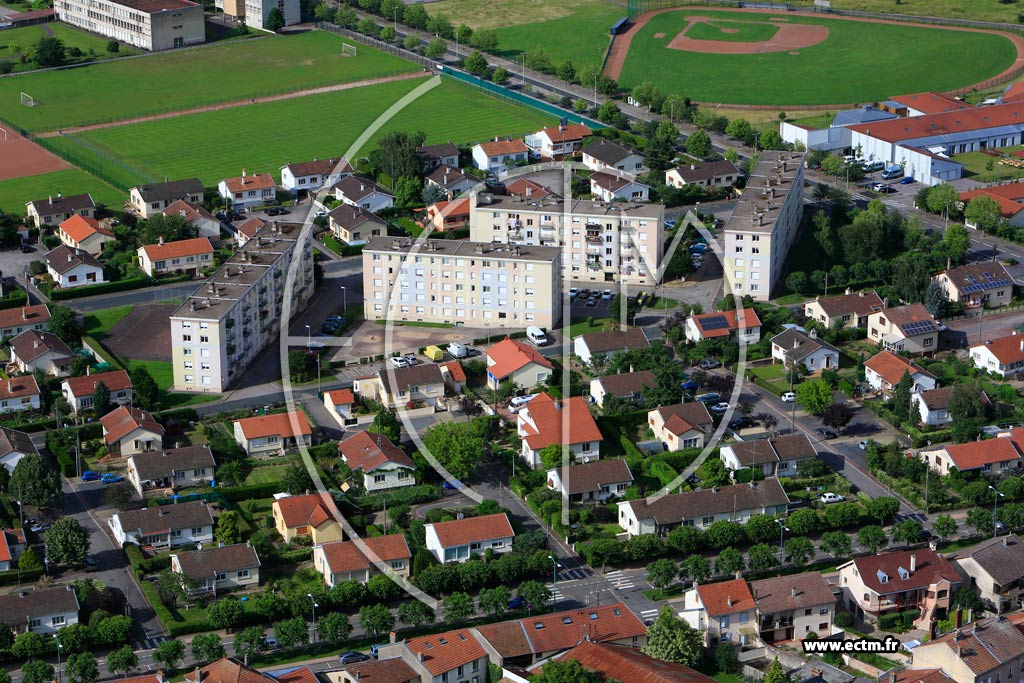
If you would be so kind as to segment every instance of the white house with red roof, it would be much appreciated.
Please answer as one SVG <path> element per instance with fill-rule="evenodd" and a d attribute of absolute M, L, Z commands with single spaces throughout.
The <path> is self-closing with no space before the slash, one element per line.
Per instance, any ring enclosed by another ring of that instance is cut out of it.
<path fill-rule="evenodd" d="M 429 523 L 425 525 L 426 547 L 441 563 L 466 561 L 475 555 L 483 556 L 487 550 L 497 553 L 510 552 L 515 534 L 506 512 L 475 517 L 467 517 L 445 522 Z"/>
<path fill-rule="evenodd" d="M 0 380 L 0 414 L 4 414 L 29 410 L 38 410 L 40 406 L 40 390 L 34 375 L 22 375 Z"/>
<path fill-rule="evenodd" d="M 530 389 L 548 380 L 553 372 L 553 364 L 538 351 L 533 345 L 507 337 L 486 350 L 487 384 L 493 389 L 497 389 L 501 382 L 510 381 L 513 386 Z"/>
<path fill-rule="evenodd" d="M 74 414 L 93 407 L 94 395 L 97 385 L 101 383 L 107 388 L 110 394 L 110 402 L 119 405 L 129 405 L 132 400 L 133 385 L 127 371 L 119 369 L 100 373 L 94 373 L 87 369 L 87 375 L 76 377 L 68 377 L 61 385 L 61 392 Z"/>
<path fill-rule="evenodd" d="M 346 388 L 342 389 L 324 392 L 324 404 L 328 411 L 337 416 L 344 422 L 353 419 L 353 411 L 356 401 L 355 396 L 351 389 Z"/>
<path fill-rule="evenodd" d="M 10 339 L 27 330 L 44 331 L 51 317 L 47 304 L 40 304 L 29 306 L 0 310 L 0 337 Z"/>
<path fill-rule="evenodd" d="M 107 450 L 112 454 L 118 454 L 122 456 L 158 450 L 162 449 L 162 441 L 165 429 L 148 411 L 127 406 L 120 406 L 99 419 L 103 429 L 103 437 Z"/>
<path fill-rule="evenodd" d="M 171 204 L 163 211 L 164 215 L 180 217 L 191 227 L 197 230 L 199 235 L 212 238 L 219 237 L 221 230 L 221 221 L 199 204 L 188 202 L 184 200 L 177 200 Z"/>
<path fill-rule="evenodd" d="M 529 149 L 523 140 L 496 140 L 475 145 L 472 149 L 472 158 L 476 168 L 494 174 L 502 174 L 506 172 L 512 167 L 528 163 L 529 157 Z"/>
<path fill-rule="evenodd" d="M 404 577 L 409 575 L 411 560 L 411 552 L 402 533 L 344 541 L 333 541 L 313 546 L 313 560 L 315 569 L 323 576 L 325 584 L 329 589 L 345 581 L 357 581 L 364 584 L 372 576 L 383 573 L 391 573 Z"/>
<path fill-rule="evenodd" d="M 705 644 L 710 647 L 714 647 L 721 642 L 728 642 L 738 645 L 747 645 L 758 632 L 756 603 L 745 579 L 737 578 L 717 583 L 696 585 L 684 593 L 683 605 L 678 615 L 692 627 L 705 633 Z"/>
<path fill-rule="evenodd" d="M 650 197 L 650 186 L 636 180 L 634 176 L 624 172 L 618 171 L 605 170 L 596 172 L 590 176 L 590 189 L 593 196 L 605 202 L 625 201 L 644 202 L 648 201 Z"/>
<path fill-rule="evenodd" d="M 584 140 L 591 136 L 592 132 L 587 126 L 580 124 L 568 124 L 555 127 L 547 127 L 533 134 L 526 136 L 524 142 L 528 149 L 534 154 L 545 160 L 557 160 L 577 154 L 582 148 Z"/>
<path fill-rule="evenodd" d="M 457 199 L 438 201 L 426 207 L 424 223 L 432 226 L 435 231 L 450 231 L 469 227 L 471 211 L 470 197 L 462 197 Z"/>
<path fill-rule="evenodd" d="M 603 437 L 590 411 L 586 398 L 581 396 L 564 399 L 556 399 L 543 391 L 517 411 L 517 432 L 522 440 L 522 456 L 531 467 L 535 468 L 543 465 L 540 455 L 545 448 L 552 445 L 567 445 L 573 460 L 587 462 L 600 458 L 600 447 Z"/>
<path fill-rule="evenodd" d="M 942 475 L 949 474 L 954 468 L 960 472 L 976 472 L 993 477 L 1018 475 L 1024 466 L 1024 428 L 1019 427 L 1001 434 L 996 438 L 922 449 L 918 456 L 933 470 Z"/>
<path fill-rule="evenodd" d="M 880 393 L 887 399 L 891 398 L 893 390 L 905 374 L 909 374 L 913 384 L 911 393 L 919 393 L 935 388 L 937 385 L 935 377 L 912 361 L 889 351 L 882 351 L 864 362 L 866 381 L 871 388 Z"/>
<path fill-rule="evenodd" d="M 272 514 L 276 529 L 285 542 L 290 542 L 298 536 L 310 536 L 314 545 L 343 540 L 343 530 L 335 510 L 335 506 L 327 493 L 313 493 L 309 494 L 290 496 L 278 494 L 272 504 Z"/>
<path fill-rule="evenodd" d="M 235 226 L 236 233 L 235 235 L 236 241 L 239 247 L 244 246 L 250 240 L 256 237 L 258 232 L 267 225 L 267 222 L 258 217 L 254 216 Z"/>
<path fill-rule="evenodd" d="M 77 214 L 60 223 L 55 233 L 63 244 L 74 249 L 78 249 L 86 252 L 93 256 L 99 256 L 102 252 L 105 244 L 116 239 L 111 231 L 101 226 L 100 222 L 94 218 Z"/>
<path fill-rule="evenodd" d="M 380 646 L 377 653 L 378 668 L 384 662 L 400 660 L 415 672 L 417 683 L 480 683 L 488 680 L 488 654 L 470 629 L 458 629 Z M 368 675 L 355 679 L 367 683 L 377 680 Z M 403 680 L 390 678 L 386 683 L 407 683 Z M 396 673 L 400 676 L 405 676 L 404 667 Z M 369 673 L 374 670 L 359 669 L 363 672 Z"/>
<path fill-rule="evenodd" d="M 982 344 L 970 347 L 970 359 L 976 368 L 1006 378 L 1015 376 L 1024 370 L 1024 334 L 1013 334 L 993 339 L 988 339 Z"/>
<path fill-rule="evenodd" d="M 306 162 L 286 164 L 280 168 L 281 176 L 281 185 L 284 190 L 292 194 L 298 194 L 302 192 L 316 192 L 322 187 L 330 187 L 349 175 L 354 174 L 354 169 L 345 157 L 338 158 L 316 159 Z"/>
<path fill-rule="evenodd" d="M 213 265 L 214 249 L 208 237 L 204 237 L 166 242 L 161 237 L 157 244 L 140 246 L 137 251 L 140 267 L 150 278 L 161 274 L 182 272 L 196 275 L 203 269 Z"/>
<path fill-rule="evenodd" d="M 368 492 L 376 492 L 415 484 L 414 472 L 416 467 L 411 458 L 399 447 L 384 435 L 362 431 L 340 442 L 338 446 L 340 457 L 353 473 L 362 473 L 364 489 Z"/>
<path fill-rule="evenodd" d="M 241 176 L 226 178 L 220 181 L 218 185 L 218 192 L 220 196 L 230 208 L 237 210 L 243 210 L 265 204 L 272 201 L 276 198 L 277 183 L 269 173 L 255 174 L 249 174 L 243 169 Z"/>
<path fill-rule="evenodd" d="M 686 339 L 693 343 L 698 343 L 705 340 L 718 339 L 738 340 L 750 344 L 757 343 L 760 339 L 761 323 L 754 309 L 750 308 L 701 314 L 691 314 L 687 319 L 685 327 Z"/>
<path fill-rule="evenodd" d="M 953 593 L 961 586 L 962 579 L 951 563 L 939 552 L 927 549 L 917 549 L 881 553 L 857 558 L 838 567 L 843 606 L 858 618 L 875 624 L 882 614 L 918 610 L 920 615 L 915 621 L 915 628 L 929 628 L 933 620 L 946 618 Z"/>
<path fill-rule="evenodd" d="M 652 431 L 655 439 L 659 440 L 667 451 L 676 451 L 704 447 L 706 438 L 713 432 L 714 426 L 713 419 L 704 402 L 691 402 L 658 407 L 648 412 L 648 425 Z"/>
<path fill-rule="evenodd" d="M 26 547 L 26 541 L 23 529 L 9 529 L 0 531 L 0 572 L 7 571 L 17 567 L 17 562 Z"/>
<path fill-rule="evenodd" d="M 304 411 L 290 412 L 245 418 L 233 422 L 233 431 L 236 442 L 248 455 L 256 457 L 282 455 L 291 448 L 295 448 L 300 441 L 308 446 L 312 444 L 312 429 Z"/>
<path fill-rule="evenodd" d="M 978 197 L 986 197 L 994 201 L 998 204 L 1001 216 L 1011 225 L 1015 227 L 1024 226 L 1024 181 L 979 188 L 960 193 L 960 202 L 965 207 L 972 200 Z M 977 229 L 977 225 L 965 219 L 965 225 L 970 228 Z"/>

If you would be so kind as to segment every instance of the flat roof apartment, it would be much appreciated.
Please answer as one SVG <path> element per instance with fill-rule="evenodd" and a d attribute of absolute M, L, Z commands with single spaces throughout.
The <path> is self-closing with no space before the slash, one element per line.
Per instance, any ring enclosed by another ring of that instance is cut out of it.
<path fill-rule="evenodd" d="M 363 250 L 363 274 L 364 312 L 366 319 L 442 323 L 482 327 L 500 327 L 523 328 L 529 326 L 552 327 L 558 323 L 562 313 L 560 249 L 549 247 L 430 239 L 423 242 L 383 236 L 372 238 Z"/>
<path fill-rule="evenodd" d="M 134 47 L 149 51 L 157 51 L 205 43 L 205 28 L 203 4 L 184 0 L 56 0 L 54 6 L 59 19 L 64 22 Z"/>
<path fill-rule="evenodd" d="M 276 339 L 280 328 L 285 284 L 290 278 L 289 272 L 300 226 L 290 223 L 272 223 L 263 227 L 234 254 L 170 316 L 175 391 L 220 393 L 234 381 L 263 348 Z M 293 282 L 292 301 L 293 311 L 301 310 L 312 294 L 313 280 L 312 241 L 307 241 L 302 247 L 301 260 Z"/>
<path fill-rule="evenodd" d="M 764 151 L 752 172 L 743 193 L 726 225 L 723 267 L 729 290 L 737 296 L 750 295 L 754 300 L 767 301 L 782 278 L 784 262 L 790 247 L 796 238 L 803 211 L 802 199 L 804 171 L 802 154 L 788 152 Z"/>
<path fill-rule="evenodd" d="M 591 200 L 566 200 L 552 195 L 531 197 L 521 195 L 507 196 L 480 193 L 471 195 L 470 238 L 478 242 L 559 247 L 562 251 L 562 268 L 566 278 L 587 282 L 626 282 L 632 284 L 655 284 L 662 257 L 664 216 L 664 206 L 659 204 L 641 204 L 626 202 L 604 203 Z"/>

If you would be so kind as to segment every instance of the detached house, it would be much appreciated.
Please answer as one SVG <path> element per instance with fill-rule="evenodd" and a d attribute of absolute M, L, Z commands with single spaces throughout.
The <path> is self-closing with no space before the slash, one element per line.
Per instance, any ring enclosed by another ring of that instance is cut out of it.
<path fill-rule="evenodd" d="M 0 338 L 11 338 L 27 330 L 44 331 L 51 316 L 47 304 L 41 304 L 0 310 Z"/>
<path fill-rule="evenodd" d="M 345 422 L 354 419 L 353 411 L 356 401 L 355 397 L 351 389 L 341 389 L 324 392 L 324 404 L 326 408 Z"/>
<path fill-rule="evenodd" d="M 531 467 L 536 468 L 542 464 L 540 454 L 547 447 L 553 445 L 568 445 L 570 453 L 575 460 L 589 461 L 599 459 L 601 442 L 603 437 L 591 413 L 585 397 L 572 397 L 568 399 L 555 399 L 544 391 L 520 408 L 517 414 L 517 432 L 522 440 L 522 456 Z"/>
<path fill-rule="evenodd" d="M 704 187 L 728 187 L 734 185 L 741 176 L 741 172 L 733 162 L 726 160 L 720 160 L 696 165 L 682 166 L 665 171 L 665 184 L 677 188 L 687 185 L 694 185 Z"/>
<path fill-rule="evenodd" d="M 462 562 L 476 555 L 483 556 L 488 549 L 495 553 L 510 552 L 515 534 L 505 512 L 475 517 L 467 517 L 447 522 L 429 523 L 425 525 L 426 541 L 426 549 L 432 553 L 440 563 Z"/>
<path fill-rule="evenodd" d="M 733 643 L 739 646 L 747 645 L 758 633 L 755 601 L 746 581 L 740 577 L 732 580 L 717 583 L 696 585 L 684 593 L 683 607 L 679 614 L 690 626 L 705 633 L 705 645 L 713 649 L 720 643 Z"/>
<path fill-rule="evenodd" d="M 425 178 L 425 185 L 434 186 L 444 191 L 449 198 L 455 197 L 473 188 L 479 181 L 457 168 L 442 165 L 438 167 Z"/>
<path fill-rule="evenodd" d="M 168 216 L 177 216 L 182 218 L 188 225 L 196 230 L 201 237 L 218 238 L 221 232 L 221 221 L 199 204 L 178 200 L 168 206 L 163 213 Z"/>
<path fill-rule="evenodd" d="M 653 372 L 645 370 L 597 377 L 593 378 L 590 383 L 589 394 L 595 404 L 603 408 L 605 396 L 612 395 L 629 403 L 634 403 L 643 406 L 643 391 L 654 387 L 657 383 Z"/>
<path fill-rule="evenodd" d="M 460 166 L 459 160 L 460 156 L 459 148 L 453 142 L 449 141 L 441 144 L 421 146 L 417 148 L 417 152 L 423 161 L 425 171 L 430 171 L 440 166 L 446 166 L 456 168 Z"/>
<path fill-rule="evenodd" d="M 659 407 L 648 412 L 648 425 L 652 431 L 655 439 L 659 440 L 665 450 L 674 452 L 689 449 L 700 449 L 704 447 L 706 439 L 714 430 L 713 418 L 704 402 L 692 402 Z"/>
<path fill-rule="evenodd" d="M 135 214 L 145 219 L 164 212 L 169 207 L 179 201 L 187 202 L 196 205 L 201 204 L 204 198 L 204 188 L 202 182 L 197 178 L 186 179 L 141 185 L 130 188 L 127 206 Z"/>
<path fill-rule="evenodd" d="M 622 330 L 612 330 L 581 335 L 573 339 L 573 352 L 583 363 L 590 364 L 595 356 L 609 357 L 620 351 L 636 349 L 649 348 L 651 345 L 642 328 L 635 327 Z"/>
<path fill-rule="evenodd" d="M 836 599 L 831 584 L 818 572 L 807 572 L 798 574 L 769 578 L 750 582 L 750 590 L 756 606 L 758 617 L 757 625 L 759 638 L 766 643 L 785 641 L 804 640 L 812 634 L 814 638 L 824 638 L 831 635 Z"/>
<path fill-rule="evenodd" d="M 344 537 L 339 519 L 335 515 L 333 502 L 324 494 L 314 493 L 303 495 L 278 497 L 272 504 L 272 513 L 276 529 L 285 542 L 291 542 L 295 537 L 309 535 L 314 545 L 321 544 L 331 541 L 339 541 Z"/>
<path fill-rule="evenodd" d="M 230 208 L 240 211 L 263 205 L 274 200 L 276 196 L 277 185 L 272 176 L 268 173 L 249 175 L 243 170 L 242 176 L 238 177 L 224 178 L 218 185 L 218 192 L 220 196 Z"/>
<path fill-rule="evenodd" d="M 937 387 L 935 377 L 911 361 L 889 351 L 882 351 L 864 362 L 866 380 L 870 387 L 880 393 L 887 399 L 891 398 L 893 390 L 905 374 L 909 374 L 913 384 L 911 393 L 920 393 Z"/>
<path fill-rule="evenodd" d="M 633 647 L 590 640 L 584 640 L 559 658 L 563 661 L 577 661 L 584 669 L 602 674 L 604 680 L 636 681 L 646 683 L 711 683 L 714 679 L 698 672 L 687 666 L 654 658 Z"/>
<path fill-rule="evenodd" d="M 5 380 L 0 380 L 0 415 L 28 410 L 38 410 L 40 406 L 40 390 L 34 375 L 15 376 Z"/>
<path fill-rule="evenodd" d="M 130 455 L 127 460 L 127 478 L 140 496 L 144 496 L 147 490 L 172 488 L 181 489 L 208 484 L 214 478 L 216 464 L 209 446 L 203 445 L 160 450 Z"/>
<path fill-rule="evenodd" d="M 666 495 L 652 502 L 642 499 L 619 503 L 619 525 L 631 537 L 646 534 L 657 534 L 662 537 L 677 526 L 693 526 L 702 529 L 717 521 L 723 520 L 744 523 L 752 516 L 762 514 L 775 516 L 785 514 L 790 501 L 779 481 L 773 478 L 760 481 Z"/>
<path fill-rule="evenodd" d="M 912 652 L 912 663 L 914 667 L 940 669 L 958 683 L 988 683 L 1019 680 L 1019 673 L 1024 663 L 1024 632 L 1018 617 L 1013 618 L 999 617 L 978 620 L 964 625 L 956 630 L 920 644 Z"/>
<path fill-rule="evenodd" d="M 647 173 L 646 158 L 643 154 L 621 144 L 602 137 L 585 145 L 582 149 L 582 164 L 593 171 L 611 170 L 627 172 L 636 175 Z"/>
<path fill-rule="evenodd" d="M 110 403 L 118 405 L 129 405 L 132 400 L 133 385 L 126 370 L 113 370 L 108 372 L 96 373 L 89 372 L 84 376 L 66 378 L 61 386 L 61 392 L 71 408 L 71 411 L 75 414 L 93 407 L 95 390 L 99 383 L 104 384 L 110 393 Z"/>
<path fill-rule="evenodd" d="M 420 637 L 400 642 L 379 646 L 377 656 L 377 665 L 398 659 L 415 672 L 417 681 L 424 683 L 486 683 L 488 676 L 488 657 L 482 646 L 469 629 L 459 629 Z M 403 666 L 392 666 L 386 670 L 400 677 L 407 675 Z M 369 683 L 375 679 L 366 680 L 359 677 L 360 683 Z M 396 679 L 386 683 L 402 683 Z"/>
<path fill-rule="evenodd" d="M 48 274 L 59 288 L 66 289 L 87 285 L 97 284 L 105 282 L 103 266 L 97 259 L 87 252 L 69 247 L 65 245 L 60 245 L 46 254 L 44 258 Z"/>
<path fill-rule="evenodd" d="M 817 458 L 817 452 L 806 435 L 800 433 L 772 438 L 738 442 L 721 448 L 720 457 L 726 468 L 733 472 L 737 470 L 747 468 L 759 470 L 764 477 L 783 476 L 796 477 L 798 462 Z"/>
<path fill-rule="evenodd" d="M 960 472 L 975 472 L 994 477 L 1019 474 L 1024 464 L 1024 428 L 1015 428 L 1008 435 L 986 440 L 954 444 L 922 450 L 918 455 L 932 470 L 944 475 L 948 474 L 954 469 Z"/>
<path fill-rule="evenodd" d="M 533 345 L 506 337 L 505 339 L 487 349 L 485 353 L 487 368 L 487 383 L 490 388 L 497 389 L 502 382 L 509 381 L 514 386 L 529 390 L 549 379 L 553 370 L 553 364 L 538 351 Z"/>
<path fill-rule="evenodd" d="M 252 217 L 235 226 L 236 233 L 235 236 L 238 247 L 242 247 L 250 240 L 256 237 L 258 232 L 267 225 L 267 222 L 258 217 Z"/>
<path fill-rule="evenodd" d="M 341 458 L 353 473 L 362 473 L 363 485 L 366 492 L 382 491 L 415 484 L 414 472 L 416 468 L 410 457 L 400 448 L 392 443 L 386 436 L 360 431 L 351 437 L 340 442 L 338 448 Z"/>
<path fill-rule="evenodd" d="M 197 585 L 192 593 L 211 593 L 214 597 L 220 592 L 260 585 L 260 561 L 254 548 L 248 542 L 226 546 L 198 548 L 194 550 L 170 554 L 171 571 L 184 575 Z"/>
<path fill-rule="evenodd" d="M 839 366 L 839 350 L 818 337 L 814 329 L 809 333 L 804 333 L 792 327 L 771 338 L 771 351 L 773 360 L 779 361 L 787 368 L 792 368 L 799 364 L 803 366 L 807 372 L 812 374 L 827 369 L 837 370 Z"/>
<path fill-rule="evenodd" d="M 1013 281 L 1003 265 L 994 260 L 954 268 L 950 268 L 935 275 L 933 279 L 942 289 L 948 300 L 961 303 L 968 309 L 981 307 L 988 308 L 995 308 L 1008 305 L 1012 299 L 1013 291 Z"/>
<path fill-rule="evenodd" d="M 587 126 L 580 124 L 569 124 L 556 127 L 547 127 L 533 134 L 526 136 L 524 142 L 532 153 L 545 160 L 558 160 L 575 155 L 581 150 L 585 139 L 591 136 L 592 132 Z"/>
<path fill-rule="evenodd" d="M 12 474 L 17 464 L 26 455 L 39 453 L 32 441 L 30 435 L 24 432 L 5 427 L 0 427 L 0 464 L 6 468 Z"/>
<path fill-rule="evenodd" d="M 411 552 L 402 533 L 345 541 L 334 541 L 316 545 L 313 549 L 313 560 L 315 569 L 323 576 L 325 584 L 329 589 L 345 581 L 357 581 L 365 584 L 370 577 L 382 573 L 393 573 L 398 576 L 408 577 L 411 563 Z"/>
<path fill-rule="evenodd" d="M 103 428 L 103 437 L 108 453 L 124 456 L 161 449 L 165 429 L 150 413 L 141 409 L 121 406 L 101 417 L 100 422 Z"/>
<path fill-rule="evenodd" d="M 436 231 L 450 231 L 468 228 L 470 223 L 470 197 L 463 197 L 458 199 L 439 201 L 426 207 L 424 224 L 431 227 Z"/>
<path fill-rule="evenodd" d="M 904 306 L 888 308 L 868 315 L 868 339 L 878 343 L 887 351 L 903 351 L 913 354 L 930 353 L 936 350 L 939 330 L 938 323 L 922 304 L 912 304 Z"/>
<path fill-rule="evenodd" d="M 743 341 L 748 344 L 757 343 L 760 339 L 761 322 L 753 308 L 745 308 L 737 310 L 733 310 L 695 315 L 691 313 L 686 322 L 685 333 L 687 340 L 695 344 L 705 340 L 725 338 L 729 340 Z"/>
<path fill-rule="evenodd" d="M 632 175 L 617 171 L 604 170 L 596 172 L 590 176 L 590 191 L 593 196 L 605 202 L 625 201 L 642 202 L 650 201 L 650 186 L 636 180 Z"/>
<path fill-rule="evenodd" d="M 65 197 L 58 193 L 55 199 L 52 195 L 46 199 L 30 201 L 26 205 L 26 216 L 38 227 L 56 225 L 76 215 L 90 218 L 94 216 L 95 204 L 90 194 L 73 195 Z"/>
<path fill-rule="evenodd" d="M 946 618 L 952 595 L 962 584 L 961 578 L 950 562 L 938 552 L 925 549 L 885 552 L 878 555 L 859 557 L 838 567 L 844 606 L 858 618 L 875 624 L 882 614 L 919 609 L 920 616 L 915 621 L 915 628 L 929 629 L 933 620 Z"/>
<path fill-rule="evenodd" d="M 212 266 L 214 262 L 214 249 L 208 237 L 207 236 L 165 243 L 161 237 L 156 245 L 144 245 L 137 250 L 140 268 L 151 278 L 161 274 L 182 272 L 194 275 L 198 275 L 202 269 Z"/>
<path fill-rule="evenodd" d="M 613 459 L 547 470 L 547 489 L 565 494 L 570 502 L 580 503 L 593 502 L 605 503 L 611 498 L 624 495 L 626 490 L 631 486 L 634 478 L 625 460 Z"/>
<path fill-rule="evenodd" d="M 1016 534 L 1009 534 L 984 540 L 974 546 L 957 551 L 948 556 L 967 584 L 978 591 L 979 596 L 989 610 L 999 614 L 1020 609 L 1024 593 L 1024 544 Z"/>
<path fill-rule="evenodd" d="M 237 420 L 233 423 L 234 437 L 239 446 L 250 456 L 278 456 L 297 446 L 300 441 L 308 446 L 312 444 L 312 429 L 304 412 L 296 411 L 270 415 L 258 416 Z"/>
<path fill-rule="evenodd" d="M 26 544 L 25 533 L 23 529 L 9 529 L 7 530 L 0 530 L 0 571 L 8 571 L 13 568 L 17 568 L 17 563 L 26 548 Z"/>
<path fill-rule="evenodd" d="M 953 392 L 953 386 L 930 389 L 913 395 L 912 401 L 916 401 L 922 425 L 939 426 L 951 423 L 952 419 L 948 409 Z M 980 404 L 986 408 L 991 407 L 991 402 L 986 393 L 979 389 L 977 398 Z"/>
<path fill-rule="evenodd" d="M 306 192 L 315 192 L 324 187 L 331 187 L 344 178 L 354 173 L 354 169 L 346 158 L 339 158 L 317 159 L 307 162 L 286 164 L 280 168 L 281 178 L 281 187 L 286 191 L 294 195 Z"/>
<path fill-rule="evenodd" d="M 394 195 L 388 192 L 369 179 L 353 175 L 344 178 L 333 186 L 335 197 L 347 204 L 374 213 L 383 209 L 390 208 L 394 205 Z"/>
<path fill-rule="evenodd" d="M 499 140 L 475 145 L 472 149 L 472 155 L 474 166 L 483 171 L 493 174 L 503 174 L 513 167 L 528 163 L 529 149 L 522 140 Z"/>
<path fill-rule="evenodd" d="M 199 543 L 209 543 L 213 541 L 213 518 L 207 505 L 204 501 L 199 500 L 117 513 L 110 518 L 109 525 L 118 544 L 131 543 L 143 546 L 152 546 L 157 549 L 172 548 Z"/>
<path fill-rule="evenodd" d="M 413 402 L 422 402 L 428 405 L 434 405 L 445 396 L 445 383 L 441 368 L 435 364 L 420 364 L 402 368 L 385 367 L 372 377 L 355 380 L 353 389 L 355 393 L 363 397 L 379 401 L 387 407 L 401 406 Z"/>
<path fill-rule="evenodd" d="M 62 376 L 68 373 L 74 353 L 59 337 L 48 332 L 38 332 L 34 330 L 28 330 L 16 336 L 10 340 L 10 357 L 20 373 L 33 373 L 38 370 L 52 376 Z"/>
<path fill-rule="evenodd" d="M 365 244 L 371 237 L 387 235 L 387 224 L 367 209 L 345 203 L 338 206 L 328 214 L 328 223 L 331 233 L 337 238 L 347 244 L 354 245 Z"/>
<path fill-rule="evenodd" d="M 982 344 L 970 347 L 970 358 L 976 368 L 992 373 L 1005 379 L 1019 374 L 1024 368 L 1024 336 L 1015 332 L 1010 335 L 986 341 Z"/>
<path fill-rule="evenodd" d="M 69 584 L 27 591 L 18 591 L 5 595 L 0 595 L 0 623 L 7 624 L 16 634 L 31 632 L 43 635 L 55 635 L 58 630 L 64 627 L 79 623 L 79 612 L 80 606 L 73 586 Z"/>
<path fill-rule="evenodd" d="M 822 299 L 818 296 L 812 301 L 807 302 L 803 305 L 805 317 L 821 323 L 830 329 L 840 324 L 843 328 L 856 327 L 866 327 L 870 315 L 883 309 L 884 305 L 880 296 L 874 291 L 862 291 L 854 293 L 847 289 L 844 295 Z"/>

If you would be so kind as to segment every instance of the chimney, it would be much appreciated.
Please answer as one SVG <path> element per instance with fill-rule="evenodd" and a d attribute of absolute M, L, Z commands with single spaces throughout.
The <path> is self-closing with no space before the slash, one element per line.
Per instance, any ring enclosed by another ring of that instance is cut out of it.
<path fill-rule="evenodd" d="M 800 343 L 799 338 L 794 338 L 793 344 L 793 348 L 794 350 L 799 348 Z"/>
<path fill-rule="evenodd" d="M 947 270 L 951 269 L 951 257 L 947 257 L 947 264 L 946 268 Z"/>
<path fill-rule="evenodd" d="M 201 669 L 198 665 L 195 667 L 194 678 L 194 683 L 201 683 Z"/>
<path fill-rule="evenodd" d="M 421 664 L 424 660 L 424 656 L 422 652 L 421 652 L 417 655 L 419 662 L 421 662 Z"/>
<path fill-rule="evenodd" d="M 861 291 L 857 293 L 859 298 L 863 298 L 864 297 L 864 293 L 865 292 Z"/>
<path fill-rule="evenodd" d="M 91 374 L 91 366 L 87 366 L 87 376 L 90 376 Z"/>
<path fill-rule="evenodd" d="M 70 263 L 73 259 L 74 255 L 72 253 L 68 253 L 67 258 L 67 262 L 69 262 Z"/>
<path fill-rule="evenodd" d="M 1002 539 L 1002 543 L 1003 547 L 1008 547 L 1008 536 L 1003 536 Z"/>
<path fill-rule="evenodd" d="M 163 246 L 164 242 L 164 238 L 161 234 L 158 239 L 158 244 L 159 246 Z"/>
<path fill-rule="evenodd" d="M 397 635 L 395 631 L 391 631 L 389 634 L 389 640 L 390 644 L 395 644 L 397 641 Z"/>
<path fill-rule="evenodd" d="M 33 343 L 33 348 L 36 349 L 39 347 L 40 343 L 38 339 L 35 339 Z"/>
<path fill-rule="evenodd" d="M 910 572 L 912 573 L 917 570 L 916 569 L 916 554 L 911 554 L 910 557 Z"/>
<path fill-rule="evenodd" d="M 690 167 L 691 170 L 696 170 L 696 166 L 695 164 L 691 164 Z"/>
<path fill-rule="evenodd" d="M 811 673 L 813 678 L 820 678 L 822 675 L 822 670 L 818 668 L 812 668 Z"/>
<path fill-rule="evenodd" d="M 894 670 L 890 670 L 888 677 L 888 683 L 896 683 L 897 677 L 897 673 L 898 673 L 896 669 L 892 669 Z"/>
<path fill-rule="evenodd" d="M 48 198 L 49 202 L 49 204 L 52 208 L 53 202 L 53 198 L 51 194 Z"/>
<path fill-rule="evenodd" d="M 733 604 L 733 602 L 730 594 L 728 597 L 727 595 L 727 606 L 731 608 Z"/>
<path fill-rule="evenodd" d="M 797 589 L 795 585 L 791 587 L 791 597 L 795 598 L 797 595 Z"/>
<path fill-rule="evenodd" d="M 13 393 L 13 385 L 12 380 L 8 379 L 8 393 Z M 1004 547 L 1005 545 L 1005 536 L 1004 538 Z"/>

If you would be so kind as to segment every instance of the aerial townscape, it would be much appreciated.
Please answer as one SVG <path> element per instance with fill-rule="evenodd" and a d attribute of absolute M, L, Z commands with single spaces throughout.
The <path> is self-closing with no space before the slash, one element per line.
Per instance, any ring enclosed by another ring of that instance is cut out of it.
<path fill-rule="evenodd" d="M 1015 0 L 678 0 L 0 0 L 0 683 L 1016 683 L 1024 680 L 1024 17 Z"/>

